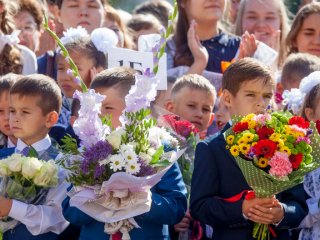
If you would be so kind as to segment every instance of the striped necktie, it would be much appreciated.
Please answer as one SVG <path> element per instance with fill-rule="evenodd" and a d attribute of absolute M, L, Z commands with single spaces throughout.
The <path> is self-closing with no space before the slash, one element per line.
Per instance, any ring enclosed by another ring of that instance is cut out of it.
<path fill-rule="evenodd" d="M 28 146 L 24 148 L 21 152 L 22 155 L 27 157 L 29 153 L 31 148 Z"/>

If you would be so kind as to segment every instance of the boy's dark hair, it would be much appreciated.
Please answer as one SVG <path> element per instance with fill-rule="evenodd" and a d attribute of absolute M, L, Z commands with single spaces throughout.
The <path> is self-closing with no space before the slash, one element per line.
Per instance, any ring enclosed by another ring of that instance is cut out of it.
<path fill-rule="evenodd" d="M 43 115 L 45 115 L 52 111 L 56 111 L 59 115 L 62 103 L 62 98 L 61 91 L 56 82 L 51 78 L 47 76 L 40 74 L 32 74 L 27 76 L 24 76 L 13 85 L 10 90 L 10 94 L 18 94 L 21 98 L 26 96 L 31 97 L 38 97 L 37 102 L 38 106 L 42 109 Z"/>
<path fill-rule="evenodd" d="M 128 93 L 131 87 L 131 86 L 135 84 L 135 76 L 136 72 L 134 69 L 126 67 L 114 67 L 116 68 L 112 68 L 104 70 L 96 75 L 92 82 L 90 86 L 91 89 L 106 88 L 119 88 L 124 97 Z"/>
<path fill-rule="evenodd" d="M 82 54 L 88 56 L 88 58 L 92 59 L 95 67 L 102 67 L 103 69 L 107 68 L 107 58 L 105 54 L 97 49 L 91 40 L 89 36 L 87 37 L 82 37 L 74 40 L 65 44 L 66 49 L 69 51 L 74 51 Z"/>
<path fill-rule="evenodd" d="M 135 31 L 147 30 L 152 29 L 157 29 L 160 33 L 160 28 L 161 30 L 162 26 L 160 22 L 155 16 L 148 14 L 136 14 L 135 16 L 134 14 L 127 24 L 127 27 Z"/>
<path fill-rule="evenodd" d="M 289 81 L 292 79 L 303 80 L 301 79 L 307 76 L 311 73 L 315 71 L 320 71 L 320 59 L 316 56 L 306 53 L 293 53 L 288 56 L 283 66 L 281 77 L 281 83 L 284 84 L 284 82 Z"/>
<path fill-rule="evenodd" d="M 23 77 L 24 76 L 12 73 L 9 73 L 0 77 L 0 96 L 5 92 L 9 92 L 11 88 L 15 82 Z"/>
<path fill-rule="evenodd" d="M 148 0 L 150 1 L 145 1 L 137 6 L 136 7 L 133 11 L 133 14 L 151 14 L 155 16 L 161 23 L 163 26 L 167 27 L 168 25 L 168 19 L 170 12 L 173 12 L 173 7 L 169 2 L 162 0 Z"/>
<path fill-rule="evenodd" d="M 252 58 L 243 58 L 230 65 L 224 73 L 222 80 L 222 90 L 227 89 L 234 97 L 237 94 L 243 82 L 252 81 L 259 79 L 263 79 L 265 85 L 270 83 L 275 87 L 275 82 L 270 69 L 259 61 Z"/>
<path fill-rule="evenodd" d="M 186 87 L 193 89 L 205 91 L 208 93 L 213 94 L 215 100 L 216 98 L 216 91 L 214 87 L 210 82 L 209 80 L 202 76 L 197 74 L 188 74 L 181 77 L 173 84 L 171 94 L 172 98 L 182 89 Z"/>

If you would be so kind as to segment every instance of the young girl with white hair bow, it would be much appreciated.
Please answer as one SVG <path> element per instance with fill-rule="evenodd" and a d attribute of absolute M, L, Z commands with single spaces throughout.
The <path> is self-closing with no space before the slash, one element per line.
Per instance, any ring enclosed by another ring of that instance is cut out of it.
<path fill-rule="evenodd" d="M 320 70 L 312 73 L 308 76 L 303 79 L 300 84 L 299 89 L 292 89 L 291 92 L 285 92 L 284 95 L 285 102 L 288 103 L 288 107 L 296 114 L 300 114 L 305 118 L 310 121 L 316 122 L 317 128 L 320 132 Z M 308 214 L 301 223 L 300 226 L 302 228 L 299 236 L 299 240 L 316 240 L 320 239 L 320 209 L 319 205 L 320 195 L 320 168 L 319 168 L 305 176 L 304 181 L 304 188 L 306 192 L 310 198 L 306 200 L 309 210 Z"/>

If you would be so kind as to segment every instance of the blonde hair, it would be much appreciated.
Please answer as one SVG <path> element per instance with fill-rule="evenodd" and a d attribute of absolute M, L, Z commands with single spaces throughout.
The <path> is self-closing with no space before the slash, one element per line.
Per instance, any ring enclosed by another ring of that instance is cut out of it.
<path fill-rule="evenodd" d="M 289 31 L 289 21 L 288 17 L 287 10 L 283 2 L 284 1 L 274 0 L 278 5 L 279 6 L 280 24 L 280 32 L 281 30 L 280 39 L 280 50 L 278 60 L 278 66 L 282 65 L 287 55 L 286 38 L 287 35 Z M 244 33 L 242 28 L 243 22 L 243 17 L 245 9 L 246 3 L 250 0 L 242 0 L 240 4 L 235 27 L 235 34 L 240 36 Z M 267 1 L 265 0 L 257 0 L 260 1 Z"/>
<path fill-rule="evenodd" d="M 199 90 L 207 92 L 209 94 L 213 95 L 214 99 L 216 99 L 216 91 L 212 84 L 211 84 L 209 80 L 202 76 L 197 74 L 188 74 L 179 78 L 173 85 L 171 95 L 174 100 L 175 95 L 179 92 L 184 88 L 187 87 L 191 89 Z"/>
<path fill-rule="evenodd" d="M 286 44 L 288 49 L 288 54 L 293 53 L 298 51 L 297 47 L 295 45 L 297 36 L 301 28 L 303 23 L 306 18 L 313 14 L 320 14 L 320 3 L 316 2 L 315 2 L 308 4 L 303 7 L 299 11 L 296 15 L 292 23 L 290 31 L 287 36 L 286 40 Z"/>

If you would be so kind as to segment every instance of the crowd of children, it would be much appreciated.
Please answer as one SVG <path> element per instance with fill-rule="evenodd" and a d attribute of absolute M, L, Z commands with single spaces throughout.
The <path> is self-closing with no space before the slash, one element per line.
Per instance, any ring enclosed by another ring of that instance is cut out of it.
<path fill-rule="evenodd" d="M 273 110 L 288 110 L 309 120 L 320 124 L 320 2 L 295 0 L 298 12 L 289 12 L 286 0 L 177 0 L 178 14 L 172 34 L 167 40 L 167 90 L 160 90 L 151 107 L 155 117 L 162 113 L 174 114 L 191 123 L 197 128 L 202 141 L 197 144 L 194 159 L 191 189 L 186 189 L 178 163 L 174 164 L 151 190 L 151 211 L 133 218 L 141 228 L 135 228 L 129 233 L 132 240 L 178 239 L 183 240 L 213 239 L 217 240 L 252 239 L 253 223 L 270 224 L 275 233 L 270 239 L 289 240 L 320 240 L 320 173 L 319 168 L 305 176 L 303 183 L 269 198 L 257 198 L 249 200 L 242 196 L 236 201 L 225 201 L 250 188 L 234 158 L 226 148 L 224 132 L 232 126 L 231 115 L 263 114 L 270 105 Z M 78 118 L 79 100 L 73 98 L 75 91 L 82 89 L 71 73 L 69 62 L 63 51 L 42 27 L 44 15 L 48 16 L 49 27 L 57 33 L 74 62 L 86 87 L 106 97 L 102 103 L 101 116 L 110 116 L 113 129 L 121 126 L 120 117 L 126 106 L 125 97 L 135 82 L 136 70 L 126 67 L 108 68 L 108 50 L 115 47 L 137 50 L 139 36 L 149 34 L 160 34 L 168 25 L 168 18 L 174 7 L 166 0 L 148 0 L 135 7 L 131 14 L 113 7 L 106 0 L 0 0 L 0 161 L 17 152 L 26 156 L 34 150 L 40 160 L 60 159 L 62 139 L 68 135 L 79 139 L 73 130 L 74 121 Z M 105 233 L 103 224 L 70 204 L 70 198 L 67 194 L 71 187 L 65 180 L 65 174 L 61 169 L 57 186 L 49 190 L 41 204 L 29 204 L 0 195 L 0 218 L 8 217 L 19 222 L 14 228 L 4 232 L 2 237 L 6 240 L 67 239 L 121 239 L 121 235 Z M 291 89 L 299 90 L 303 95 L 292 100 L 288 98 Z"/>

